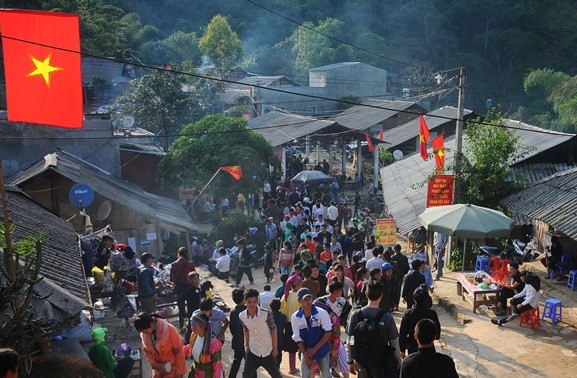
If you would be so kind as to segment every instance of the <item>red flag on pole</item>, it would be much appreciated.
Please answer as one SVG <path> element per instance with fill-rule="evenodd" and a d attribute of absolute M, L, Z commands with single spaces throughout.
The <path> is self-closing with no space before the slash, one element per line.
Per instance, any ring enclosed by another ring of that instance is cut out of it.
<path fill-rule="evenodd" d="M 440 134 L 434 139 L 432 141 L 433 152 L 435 157 L 436 167 L 436 173 L 441 173 L 444 169 L 445 154 L 444 147 L 444 135 Z"/>
<path fill-rule="evenodd" d="M 420 148 L 420 154 L 422 158 L 422 159 L 426 161 L 428 156 L 427 151 L 427 147 L 426 145 L 428 141 L 429 137 L 429 130 L 424 118 L 422 114 L 421 113 L 420 118 L 419 134 Z"/>
<path fill-rule="evenodd" d="M 83 112 L 79 20 L 79 15 L 52 12 L 19 10 L 0 10 L 0 18 L 1 38 L 3 47 L 7 102 L 8 121 L 25 122 L 70 128 L 81 128 L 83 124 Z"/>
<path fill-rule="evenodd" d="M 374 147 L 368 132 L 366 132 L 365 135 L 368 146 L 368 151 L 371 153 L 375 152 L 374 151 Z"/>
<path fill-rule="evenodd" d="M 238 181 L 239 180 L 241 179 L 243 174 L 242 171 L 241 166 L 223 166 L 225 167 L 220 167 L 220 170 L 224 171 L 228 173 L 234 178 Z"/>
<path fill-rule="evenodd" d="M 382 142 L 384 139 L 384 131 L 382 127 L 379 134 L 379 138 Z"/>

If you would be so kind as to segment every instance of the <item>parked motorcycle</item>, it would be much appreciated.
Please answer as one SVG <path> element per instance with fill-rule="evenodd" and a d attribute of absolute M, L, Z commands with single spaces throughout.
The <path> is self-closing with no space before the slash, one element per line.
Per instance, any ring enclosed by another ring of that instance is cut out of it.
<path fill-rule="evenodd" d="M 516 256 L 518 256 L 525 262 L 530 262 L 534 260 L 540 255 L 540 253 L 537 248 L 538 243 L 536 237 L 532 237 L 527 235 L 530 239 L 528 243 L 524 243 L 517 239 L 512 240 L 512 244 L 514 247 Z"/>
<path fill-rule="evenodd" d="M 515 253 L 515 247 L 512 239 L 508 238 L 506 248 L 502 249 L 498 247 L 494 247 L 483 245 L 479 245 L 479 255 L 487 257 L 498 257 L 522 264 L 523 262 L 522 258 Z"/>

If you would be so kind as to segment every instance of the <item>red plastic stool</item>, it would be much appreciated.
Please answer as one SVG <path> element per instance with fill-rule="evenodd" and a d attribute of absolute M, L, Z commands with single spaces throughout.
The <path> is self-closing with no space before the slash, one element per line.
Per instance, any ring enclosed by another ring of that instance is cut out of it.
<path fill-rule="evenodd" d="M 501 285 L 506 285 L 507 283 L 507 278 L 509 274 L 507 271 L 495 271 L 492 275 L 493 280 Z"/>
<path fill-rule="evenodd" d="M 533 331 L 535 327 L 536 326 L 540 326 L 540 314 L 539 307 L 535 308 L 537 309 L 531 309 L 522 313 L 520 316 L 520 321 L 519 325 L 520 327 L 526 324 L 530 326 Z"/>
<path fill-rule="evenodd" d="M 490 268 L 491 274 L 492 277 L 496 272 L 500 272 L 502 270 L 501 267 L 501 260 L 503 259 L 497 256 L 493 256 L 491 257 L 490 258 L 490 262 L 491 270 Z"/>

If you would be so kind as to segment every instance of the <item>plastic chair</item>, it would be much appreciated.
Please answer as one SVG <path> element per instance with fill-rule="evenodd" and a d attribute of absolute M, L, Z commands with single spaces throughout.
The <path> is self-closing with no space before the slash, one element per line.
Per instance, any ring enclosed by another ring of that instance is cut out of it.
<path fill-rule="evenodd" d="M 577 270 L 570 270 L 569 272 L 569 276 L 567 284 L 567 287 L 574 291 L 576 290 L 577 286 L 576 277 L 577 279 Z"/>
<path fill-rule="evenodd" d="M 500 272 L 502 269 L 502 267 L 501 262 L 502 258 L 497 256 L 492 256 L 491 258 L 490 256 L 491 275 L 492 277 L 496 272 Z"/>
<path fill-rule="evenodd" d="M 540 314 L 539 307 L 535 308 L 537 309 L 531 309 L 522 313 L 520 316 L 520 321 L 519 325 L 520 327 L 526 324 L 530 326 L 531 330 L 535 330 L 533 329 L 537 326 L 540 326 Z"/>
<path fill-rule="evenodd" d="M 558 276 L 561 277 L 563 276 L 564 272 L 568 272 L 571 270 L 572 266 L 572 256 L 570 255 L 563 255 L 561 259 L 561 262 L 556 265 L 555 269 L 559 271 Z"/>
<path fill-rule="evenodd" d="M 475 271 L 484 271 L 488 274 L 490 274 L 489 258 L 487 257 L 478 256 L 476 260 L 475 269 Z"/>
<path fill-rule="evenodd" d="M 543 314 L 542 319 L 549 318 L 551 319 L 553 325 L 562 320 L 562 301 L 554 298 L 550 298 L 545 301 L 544 310 Z"/>

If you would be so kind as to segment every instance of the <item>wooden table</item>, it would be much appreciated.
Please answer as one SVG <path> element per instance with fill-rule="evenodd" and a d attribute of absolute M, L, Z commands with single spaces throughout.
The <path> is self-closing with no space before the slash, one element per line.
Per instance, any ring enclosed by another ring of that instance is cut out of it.
<path fill-rule="evenodd" d="M 493 288 L 483 289 L 479 288 L 477 284 L 469 282 L 468 276 L 474 276 L 474 272 L 457 273 L 457 280 L 462 286 L 462 299 L 473 303 L 473 311 L 475 314 L 477 308 L 482 305 L 497 305 L 497 293 L 501 292 L 501 287 L 496 285 L 496 283 L 490 275 L 485 274 L 485 279 L 488 283 L 493 284 Z"/>

